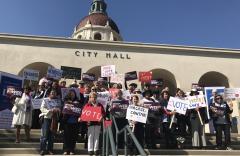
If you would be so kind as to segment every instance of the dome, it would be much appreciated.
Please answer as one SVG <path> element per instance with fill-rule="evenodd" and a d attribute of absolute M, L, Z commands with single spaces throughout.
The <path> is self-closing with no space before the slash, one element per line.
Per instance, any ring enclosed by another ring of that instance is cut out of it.
<path fill-rule="evenodd" d="M 87 25 L 89 20 L 90 24 L 95 25 L 103 26 L 107 25 L 107 21 L 109 24 L 109 26 L 119 34 L 119 30 L 115 22 L 105 14 L 103 13 L 93 13 L 83 18 L 78 25 L 77 24 L 76 30 L 78 30 L 84 27 L 85 27 L 86 23 Z"/>

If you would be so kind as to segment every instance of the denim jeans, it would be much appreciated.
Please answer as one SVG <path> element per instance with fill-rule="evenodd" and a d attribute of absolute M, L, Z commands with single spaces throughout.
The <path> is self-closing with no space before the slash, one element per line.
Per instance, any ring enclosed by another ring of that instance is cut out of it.
<path fill-rule="evenodd" d="M 42 134 L 42 135 L 40 139 L 40 150 L 43 151 L 52 151 L 53 149 L 53 135 L 50 129 L 51 123 L 51 119 L 47 119 L 45 118 L 43 123 L 42 126 L 42 130 L 41 128 Z"/>

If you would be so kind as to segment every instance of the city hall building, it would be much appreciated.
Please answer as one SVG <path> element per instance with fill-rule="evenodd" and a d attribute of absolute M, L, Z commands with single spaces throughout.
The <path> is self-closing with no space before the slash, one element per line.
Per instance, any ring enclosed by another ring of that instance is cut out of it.
<path fill-rule="evenodd" d="M 203 86 L 222 86 L 235 88 L 240 86 L 239 76 L 240 74 L 240 50 L 181 46 L 156 44 L 134 43 L 123 42 L 118 26 L 106 13 L 106 3 L 102 0 L 93 0 L 90 10 L 89 15 L 82 19 L 79 24 L 75 27 L 72 38 L 58 38 L 52 37 L 30 36 L 4 34 L 0 34 L 0 71 L 8 72 L 17 75 L 22 75 L 24 69 L 34 69 L 40 71 L 40 77 L 45 75 L 49 66 L 59 69 L 63 66 L 82 68 L 82 73 L 93 73 L 99 78 L 101 74 L 101 66 L 108 65 L 115 65 L 117 74 L 135 71 L 152 71 L 153 75 L 153 79 L 163 79 L 163 87 L 168 85 L 172 92 L 178 87 L 186 91 L 190 91 L 192 83 L 197 83 Z"/>

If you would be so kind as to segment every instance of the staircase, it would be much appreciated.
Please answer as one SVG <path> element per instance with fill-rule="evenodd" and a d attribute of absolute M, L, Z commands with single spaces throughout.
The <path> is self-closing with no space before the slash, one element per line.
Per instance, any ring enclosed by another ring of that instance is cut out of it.
<path fill-rule="evenodd" d="M 203 150 L 195 150 L 191 149 L 191 139 L 192 138 L 188 137 L 187 138 L 183 145 L 182 143 L 183 149 L 162 149 L 164 148 L 163 144 L 163 139 L 160 137 L 158 140 L 157 149 L 145 149 L 146 152 L 150 155 L 240 155 L 240 135 L 233 133 L 235 134 L 231 134 L 232 136 L 232 146 L 234 150 L 230 151 L 220 150 L 213 150 L 215 143 L 215 136 L 213 135 L 207 134 L 207 145 L 208 145 L 207 149 Z M 39 155 L 39 140 L 41 133 L 39 129 L 32 129 L 31 132 L 31 138 L 30 142 L 26 142 L 23 128 L 21 131 L 21 142 L 19 143 L 15 143 L 15 131 L 14 129 L 10 130 L 0 129 L 0 156 L 9 155 L 30 155 L 28 154 L 35 155 Z M 59 154 L 61 155 L 63 153 L 62 148 L 63 144 L 62 143 L 62 137 L 60 134 L 56 136 L 54 146 L 54 150 L 55 154 Z M 79 155 L 87 155 L 87 149 L 84 148 L 84 140 L 79 137 L 76 149 L 76 154 Z M 120 149 L 118 152 L 120 156 L 120 154 L 124 154 L 124 150 Z"/>

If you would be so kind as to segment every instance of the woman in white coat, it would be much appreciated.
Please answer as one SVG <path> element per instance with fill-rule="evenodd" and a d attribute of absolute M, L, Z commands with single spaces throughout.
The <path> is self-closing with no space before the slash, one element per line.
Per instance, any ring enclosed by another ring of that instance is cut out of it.
<path fill-rule="evenodd" d="M 25 87 L 24 89 L 24 93 L 23 93 L 21 98 L 16 98 L 13 109 L 12 110 L 14 114 L 12 124 L 16 129 L 16 143 L 20 143 L 20 132 L 22 125 L 25 129 L 26 139 L 28 142 L 30 139 L 30 129 L 32 121 L 32 113 L 31 98 L 30 94 L 31 88 L 29 87 Z"/>

